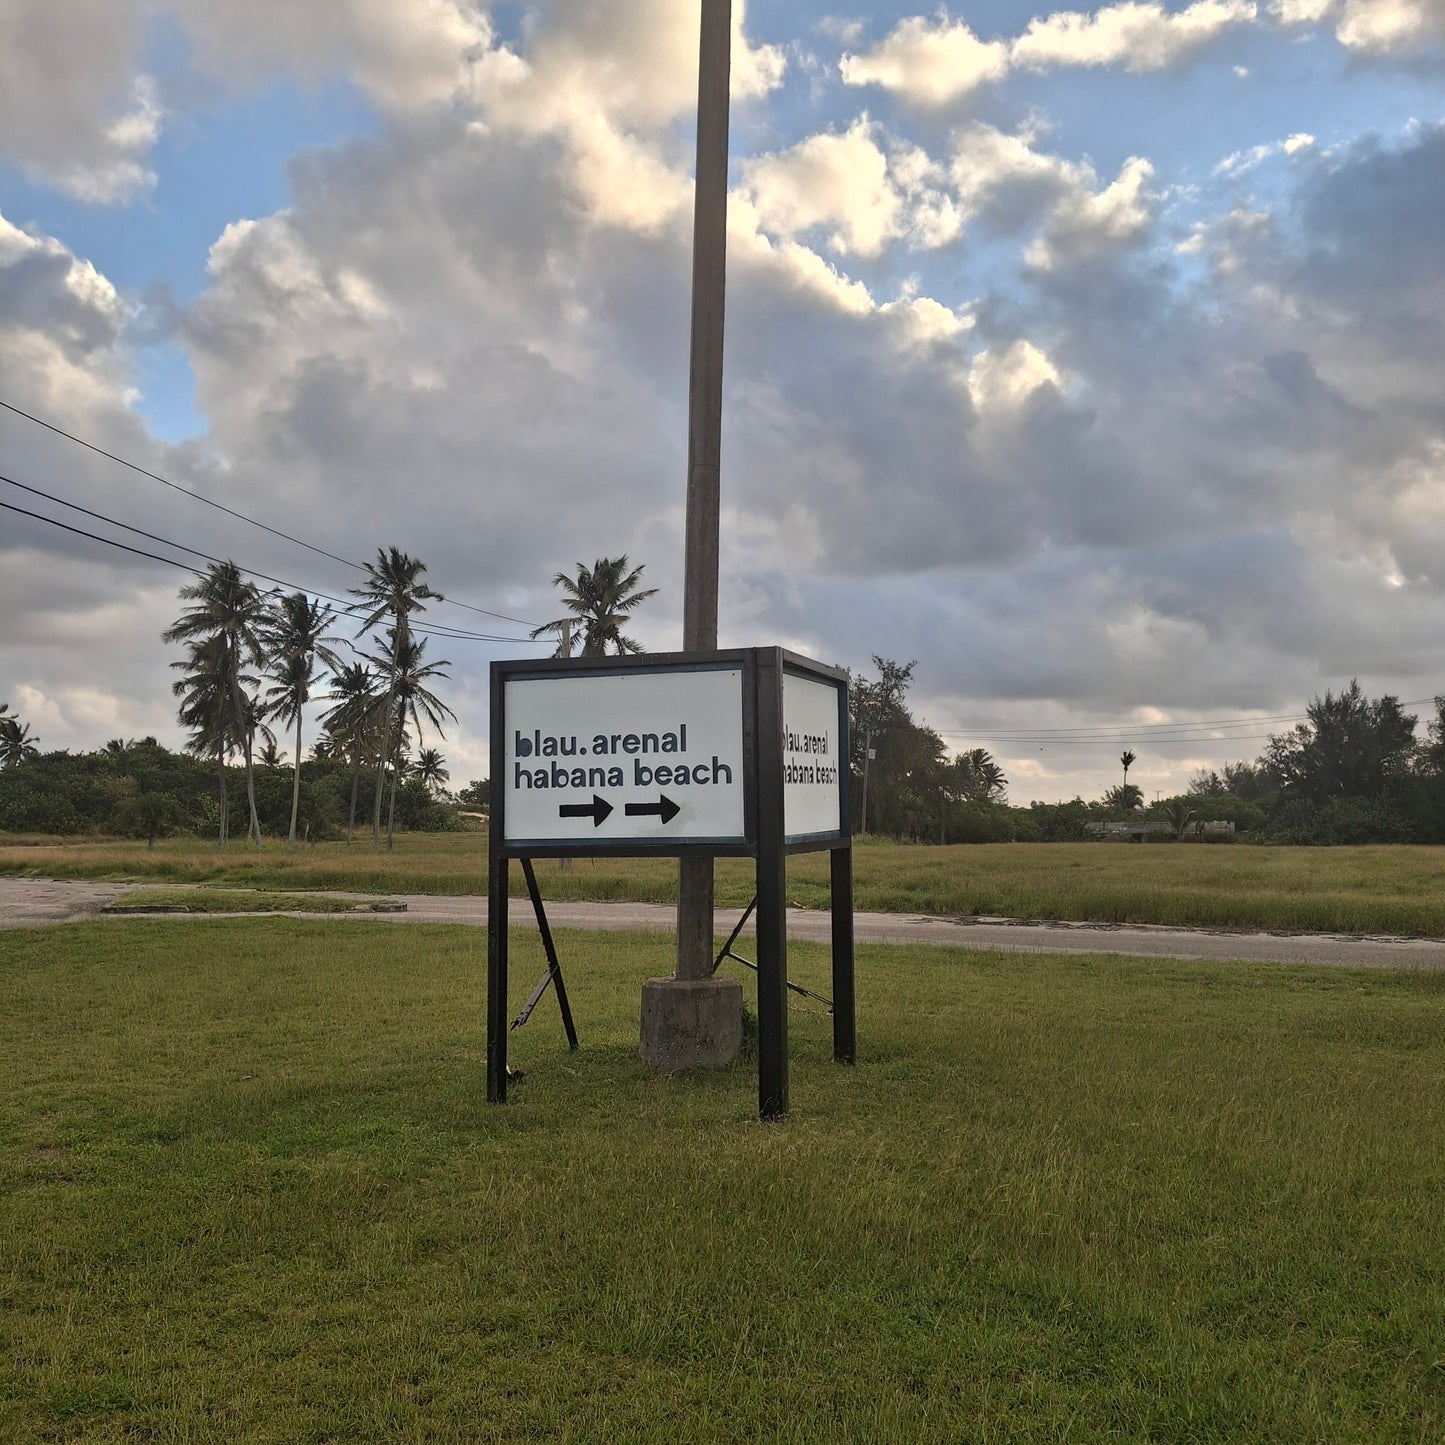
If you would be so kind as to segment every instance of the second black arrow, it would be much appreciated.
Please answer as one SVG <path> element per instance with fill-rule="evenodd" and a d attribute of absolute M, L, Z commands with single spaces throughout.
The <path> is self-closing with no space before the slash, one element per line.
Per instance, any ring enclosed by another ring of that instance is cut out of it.
<path fill-rule="evenodd" d="M 626 816 L 658 816 L 664 825 L 668 823 L 681 811 L 679 806 L 661 794 L 657 803 L 627 803 L 624 810 Z"/>

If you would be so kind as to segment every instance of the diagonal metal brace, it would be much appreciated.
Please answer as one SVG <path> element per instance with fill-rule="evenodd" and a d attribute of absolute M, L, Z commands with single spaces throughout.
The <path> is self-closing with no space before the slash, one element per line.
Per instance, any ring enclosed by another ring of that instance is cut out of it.
<path fill-rule="evenodd" d="M 714 974 L 725 959 L 732 959 L 757 973 L 756 963 L 734 952 L 733 946 L 753 912 L 757 902 L 755 895 L 714 961 L 713 970 Z M 786 987 L 793 992 L 823 1004 L 832 1014 L 833 1006 L 832 1000 L 785 979 Z M 545 981 L 538 989 L 545 986 Z"/>
<path fill-rule="evenodd" d="M 554 985 L 570 1050 L 577 1051 L 578 1041 L 557 953 L 530 857 L 521 858 L 521 865 L 549 966 L 510 1025 L 513 1031 L 525 1023 L 544 994 L 549 984 Z"/>

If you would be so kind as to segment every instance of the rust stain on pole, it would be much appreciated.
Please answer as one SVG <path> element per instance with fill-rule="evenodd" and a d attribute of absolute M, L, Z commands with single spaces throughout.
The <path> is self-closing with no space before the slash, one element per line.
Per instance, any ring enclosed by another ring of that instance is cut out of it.
<path fill-rule="evenodd" d="M 722 389 L 725 294 L 731 0 L 702 0 L 699 75 L 693 264 L 683 650 L 708 650 L 717 646 Z M 687 858 L 679 863 L 677 978 L 704 978 L 712 973 L 713 917 L 713 860 Z"/>

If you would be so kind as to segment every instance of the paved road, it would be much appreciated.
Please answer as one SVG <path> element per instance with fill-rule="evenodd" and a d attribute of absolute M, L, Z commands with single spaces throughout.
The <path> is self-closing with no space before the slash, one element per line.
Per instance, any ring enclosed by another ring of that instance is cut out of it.
<path fill-rule="evenodd" d="M 857 942 L 1002 949 L 1027 952 L 1108 953 L 1167 958 L 1268 962 L 1375 968 L 1445 969 L 1445 940 L 1324 934 L 1259 933 L 1230 930 L 1188 930 L 1158 927 L 963 919 L 858 912 L 854 917 Z M 99 911 L 127 893 L 129 885 L 0 877 L 0 928 L 33 926 L 107 917 Z M 548 917 L 557 928 L 671 931 L 676 923 L 671 905 L 633 903 L 549 902 Z M 485 924 L 486 898 L 425 895 L 388 895 L 407 903 L 406 913 L 322 915 L 346 921 Z M 830 931 L 829 917 L 820 911 L 789 909 L 788 926 L 792 938 L 827 942 Z M 512 901 L 513 922 L 525 925 L 532 920 L 526 899 Z M 718 910 L 718 930 L 729 931 L 739 917 L 738 910 Z M 368 895 L 335 895 L 366 903 Z"/>

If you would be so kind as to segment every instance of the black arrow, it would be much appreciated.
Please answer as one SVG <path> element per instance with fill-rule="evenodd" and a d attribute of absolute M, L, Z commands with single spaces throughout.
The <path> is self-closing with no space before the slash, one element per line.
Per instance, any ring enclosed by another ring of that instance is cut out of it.
<path fill-rule="evenodd" d="M 668 823 L 680 812 L 680 807 L 661 794 L 658 803 L 626 803 L 625 808 L 625 816 L 645 816 L 654 815 L 659 816 L 664 825 Z"/>
<path fill-rule="evenodd" d="M 589 804 L 572 804 L 559 806 L 559 817 L 592 817 L 595 827 L 600 826 L 614 810 L 612 805 L 599 795 L 594 794 L 593 802 Z"/>

